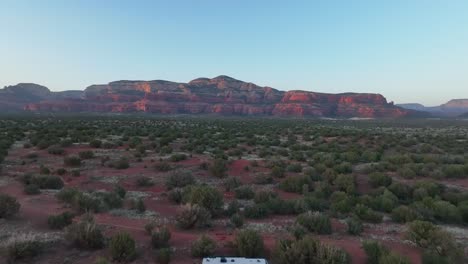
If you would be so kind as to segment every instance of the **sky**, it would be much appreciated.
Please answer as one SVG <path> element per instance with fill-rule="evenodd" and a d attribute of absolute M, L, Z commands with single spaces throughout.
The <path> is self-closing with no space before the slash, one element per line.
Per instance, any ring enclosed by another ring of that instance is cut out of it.
<path fill-rule="evenodd" d="M 269 86 L 282 90 L 303 90 L 332 93 L 347 92 L 363 92 L 380 93 L 396 103 L 422 103 L 426 105 L 437 105 L 454 98 L 468 98 L 468 0 L 306 0 L 302 1 L 266 0 L 150 0 L 146 1 L 114 0 L 40 0 L 0 0 L 0 87 L 25 82 L 39 83 L 55 91 L 78 89 L 82 90 L 92 84 L 102 84 L 118 80 L 152 80 L 159 79 L 184 82 L 200 77 L 212 77 L 226 75 L 263 86 Z"/>

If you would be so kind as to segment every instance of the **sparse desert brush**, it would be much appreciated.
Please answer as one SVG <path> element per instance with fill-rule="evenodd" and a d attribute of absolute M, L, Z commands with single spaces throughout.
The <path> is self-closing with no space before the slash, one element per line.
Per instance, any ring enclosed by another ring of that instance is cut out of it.
<path fill-rule="evenodd" d="M 205 208 L 201 206 L 197 205 L 187 205 L 182 207 L 182 208 L 176 217 L 176 221 L 179 228 L 183 229 L 200 228 L 209 226 L 211 223 L 211 215 L 209 211 Z"/>
<path fill-rule="evenodd" d="M 48 217 L 48 221 L 47 221 L 50 228 L 55 229 L 62 229 L 67 226 L 71 224 L 74 216 L 71 212 L 63 212 L 63 213 L 56 215 L 51 215 Z"/>
<path fill-rule="evenodd" d="M 169 247 L 169 242 L 171 238 L 171 234 L 170 230 L 166 227 L 161 227 L 157 229 L 152 231 L 151 236 L 151 243 L 153 247 L 153 248 L 158 249 L 165 248 Z"/>
<path fill-rule="evenodd" d="M 119 232 L 110 239 L 109 246 L 110 252 L 113 260 L 120 262 L 128 262 L 134 260 L 136 257 L 136 251 L 135 242 L 133 238 L 127 233 L 123 232 Z"/>
<path fill-rule="evenodd" d="M 67 227 L 66 231 L 66 235 L 67 241 L 70 241 L 74 245 L 79 248 L 88 249 L 101 249 L 104 245 L 104 237 L 101 230 L 97 225 L 94 220 L 93 216 L 89 214 L 85 214 L 80 221 L 73 224 Z"/>
<path fill-rule="evenodd" d="M 195 179 L 191 172 L 186 170 L 176 170 L 169 175 L 166 181 L 166 188 L 170 190 L 174 188 L 182 188 L 189 185 L 195 184 Z"/>
<path fill-rule="evenodd" d="M 23 234 L 16 235 L 4 242 L 6 246 L 8 258 L 13 262 L 22 259 L 31 258 L 41 254 L 44 251 L 45 243 L 40 240 L 36 235 L 29 233 Z"/>
<path fill-rule="evenodd" d="M 261 257 L 264 252 L 264 244 L 263 239 L 260 234 L 256 231 L 248 229 L 246 229 L 238 232 L 235 239 L 235 245 L 237 252 L 240 256 L 252 258 L 253 257 Z"/>
<path fill-rule="evenodd" d="M 191 244 L 191 255 L 194 257 L 200 258 L 212 256 L 217 246 L 215 241 L 209 237 L 204 235 L 203 235 Z"/>
<path fill-rule="evenodd" d="M 18 213 L 20 208 L 20 204 L 17 200 L 17 199 L 13 197 L 6 194 L 0 194 L 0 218 L 8 218 L 12 217 Z"/>

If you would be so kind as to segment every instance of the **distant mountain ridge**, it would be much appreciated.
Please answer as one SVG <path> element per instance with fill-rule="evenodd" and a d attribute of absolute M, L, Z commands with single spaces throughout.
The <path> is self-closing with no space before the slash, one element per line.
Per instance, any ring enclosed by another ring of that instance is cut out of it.
<path fill-rule="evenodd" d="M 123 80 L 101 85 L 92 85 L 81 91 L 52 92 L 44 86 L 33 84 L 19 84 L 15 86 L 10 86 L 0 90 L 0 102 L 3 109 L 49 112 L 119 112 L 125 113 L 140 112 L 163 114 L 209 114 L 232 115 L 287 116 L 322 117 L 344 117 L 387 118 L 417 116 L 418 112 L 401 108 L 390 103 L 381 94 L 363 93 L 351 93 L 333 94 L 302 91 L 282 91 L 269 87 L 262 87 L 249 82 L 244 82 L 228 76 L 223 75 L 213 78 L 198 78 L 187 83 L 183 83 L 160 80 L 148 81 L 137 81 Z"/>
<path fill-rule="evenodd" d="M 397 106 L 407 109 L 426 112 L 430 113 L 434 116 L 454 116 L 452 117 L 458 116 L 464 113 L 468 112 L 468 99 L 453 99 L 448 102 L 439 106 L 427 107 L 421 104 L 414 103 L 406 104 L 397 104 Z"/>

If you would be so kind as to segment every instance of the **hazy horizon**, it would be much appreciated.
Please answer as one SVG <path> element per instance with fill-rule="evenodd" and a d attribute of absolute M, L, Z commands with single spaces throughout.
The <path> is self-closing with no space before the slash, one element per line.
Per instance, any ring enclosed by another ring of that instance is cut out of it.
<path fill-rule="evenodd" d="M 0 87 L 26 82 L 43 85 L 54 91 L 81 90 L 92 84 L 102 84 L 119 80 L 152 80 L 159 79 L 186 83 L 194 78 L 226 75 L 244 81 L 283 90 L 302 90 L 327 93 L 361 92 L 381 94 L 394 103 L 420 103 L 427 106 L 441 105 L 451 99 L 468 98 L 468 29 L 468 1 L 446 1 L 337 1 L 240 1 L 230 2 L 209 0 L 195 1 L 114 1 L 109 3 L 86 0 L 80 1 L 7 1 L 0 2 L 0 27 L 2 34 L 0 45 Z"/>

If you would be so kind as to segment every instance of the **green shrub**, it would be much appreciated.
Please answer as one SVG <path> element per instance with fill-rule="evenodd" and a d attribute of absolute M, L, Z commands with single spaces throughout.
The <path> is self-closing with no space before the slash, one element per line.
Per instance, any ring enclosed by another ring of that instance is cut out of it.
<path fill-rule="evenodd" d="M 303 191 L 303 186 L 306 185 L 311 186 L 312 184 L 310 177 L 306 176 L 292 176 L 285 179 L 280 183 L 279 188 L 284 191 L 289 192 L 298 193 L 302 193 Z"/>
<path fill-rule="evenodd" d="M 375 241 L 365 241 L 361 244 L 367 256 L 367 263 L 370 264 L 380 264 L 380 260 L 383 258 L 381 257 L 387 255 L 390 253 L 388 249 L 379 243 Z"/>
<path fill-rule="evenodd" d="M 96 148 L 100 148 L 102 144 L 102 141 L 95 139 L 89 142 L 90 147 Z"/>
<path fill-rule="evenodd" d="M 0 218 L 8 218 L 12 217 L 18 213 L 20 208 L 20 204 L 18 203 L 16 198 L 13 197 L 6 194 L 0 194 Z"/>
<path fill-rule="evenodd" d="M 404 223 L 413 221 L 420 218 L 417 212 L 411 208 L 407 206 L 401 205 L 393 210 L 391 214 L 393 222 L 394 221 L 400 223 Z"/>
<path fill-rule="evenodd" d="M 380 172 L 376 172 L 369 174 L 369 183 L 374 187 L 378 187 L 382 186 L 386 187 L 392 184 L 392 178 Z"/>
<path fill-rule="evenodd" d="M 382 220 L 382 215 L 374 211 L 373 210 L 366 206 L 361 204 L 357 204 L 355 207 L 354 211 L 353 209 L 354 214 L 362 220 L 374 223 L 380 223 Z"/>
<path fill-rule="evenodd" d="M 239 179 L 235 177 L 228 177 L 225 181 L 224 179 L 223 186 L 224 186 L 226 191 L 232 191 L 241 186 L 241 183 Z"/>
<path fill-rule="evenodd" d="M 230 218 L 230 222 L 235 228 L 239 228 L 243 226 L 244 222 L 244 218 L 239 214 L 235 213 L 237 214 L 233 214 Z"/>
<path fill-rule="evenodd" d="M 68 156 L 64 158 L 64 165 L 72 167 L 77 167 L 81 166 L 81 159 L 79 157 L 75 156 Z"/>
<path fill-rule="evenodd" d="M 94 152 L 92 151 L 83 151 L 78 153 L 79 158 L 84 159 L 82 160 L 89 159 L 93 159 L 94 157 Z"/>
<path fill-rule="evenodd" d="M 155 164 L 155 169 L 161 172 L 163 172 L 170 171 L 172 168 L 170 164 L 166 162 L 162 162 L 160 163 L 156 165 Z"/>
<path fill-rule="evenodd" d="M 255 193 L 251 187 L 249 186 L 240 186 L 234 190 L 235 194 L 235 196 L 237 199 L 250 200 L 254 198 L 255 194 Z"/>
<path fill-rule="evenodd" d="M 209 226 L 211 222 L 211 215 L 209 211 L 205 208 L 201 206 L 195 205 L 191 205 L 183 208 L 181 212 L 180 211 L 176 217 L 176 221 L 179 228 L 186 229 L 190 229 L 195 227 L 197 228 L 201 228 Z"/>
<path fill-rule="evenodd" d="M 161 248 L 156 251 L 156 262 L 160 264 L 166 264 L 170 263 L 171 259 L 171 257 L 172 253 L 170 248 Z"/>
<path fill-rule="evenodd" d="M 308 236 L 294 241 L 290 240 L 280 240 L 277 244 L 274 253 L 275 263 L 282 264 L 295 264 L 318 263 L 332 263 L 347 264 L 351 262 L 349 255 L 344 250 L 325 244 L 320 243 L 318 240 Z"/>
<path fill-rule="evenodd" d="M 411 264 L 410 260 L 406 257 L 399 255 L 393 252 L 390 253 L 381 257 L 379 263 L 380 264 Z"/>
<path fill-rule="evenodd" d="M 332 229 L 331 222 L 329 217 L 319 212 L 308 212 L 300 215 L 296 218 L 296 222 L 304 227 L 310 232 L 314 232 L 320 234 L 330 234 L 332 233 Z"/>
<path fill-rule="evenodd" d="M 65 153 L 65 150 L 59 146 L 53 145 L 55 146 L 50 146 L 47 151 L 48 151 L 49 154 L 56 155 L 61 155 Z"/>
<path fill-rule="evenodd" d="M 147 210 L 146 209 L 143 199 L 139 198 L 136 203 L 135 208 L 139 213 L 143 213 Z"/>
<path fill-rule="evenodd" d="M 175 162 L 177 162 L 182 161 L 187 159 L 187 155 L 183 154 L 173 154 L 172 156 L 171 154 L 170 161 Z"/>
<path fill-rule="evenodd" d="M 169 241 L 171 238 L 171 234 L 170 230 L 166 227 L 162 227 L 157 230 L 152 232 L 151 237 L 151 243 L 153 247 L 153 248 L 158 249 L 165 248 L 169 247 Z"/>
<path fill-rule="evenodd" d="M 154 182 L 149 178 L 145 176 L 142 176 L 138 178 L 137 177 L 136 184 L 139 187 L 150 187 L 154 185 Z"/>
<path fill-rule="evenodd" d="M 123 199 L 115 192 L 103 192 L 105 193 L 101 193 L 102 201 L 106 204 L 108 209 L 121 208 L 123 205 Z"/>
<path fill-rule="evenodd" d="M 264 249 L 264 245 L 263 240 L 259 233 L 253 230 L 245 229 L 247 230 L 242 230 L 237 234 L 234 242 L 236 246 L 237 252 L 239 256 L 252 258 L 255 257 L 262 257 Z"/>
<path fill-rule="evenodd" d="M 56 215 L 50 215 L 48 218 L 48 224 L 51 229 L 63 229 L 63 228 L 72 224 L 72 220 L 74 216 L 71 212 L 63 212 L 63 213 Z"/>
<path fill-rule="evenodd" d="M 245 217 L 252 219 L 259 219 L 267 217 L 270 213 L 270 211 L 268 205 L 264 204 L 256 204 L 252 205 L 245 207 L 244 212 Z"/>
<path fill-rule="evenodd" d="M 275 178 L 283 178 L 285 175 L 285 171 L 283 167 L 275 166 L 274 166 L 271 171 L 270 175 Z"/>
<path fill-rule="evenodd" d="M 75 188 L 68 188 L 68 187 L 63 189 L 56 194 L 57 199 L 63 202 L 71 204 L 75 201 L 75 198 L 79 195 L 80 191 Z"/>
<path fill-rule="evenodd" d="M 109 245 L 110 253 L 113 260 L 121 262 L 133 261 L 136 257 L 136 253 L 135 242 L 133 238 L 127 233 L 123 232 L 119 232 L 110 239 Z"/>
<path fill-rule="evenodd" d="M 41 175 L 37 176 L 26 176 L 23 178 L 23 182 L 27 185 L 35 185 L 39 187 L 41 189 L 59 189 L 63 188 L 64 184 L 61 178 L 57 176 L 47 175 Z"/>
<path fill-rule="evenodd" d="M 116 161 L 115 161 L 111 164 L 111 168 L 112 167 L 116 169 L 121 170 L 129 168 L 130 166 L 128 159 L 126 157 L 122 157 Z"/>
<path fill-rule="evenodd" d="M 203 235 L 191 244 L 191 255 L 194 257 L 200 258 L 212 256 L 217 246 L 216 247 L 216 242 L 212 239 L 204 235 Z"/>
<path fill-rule="evenodd" d="M 186 186 L 195 184 L 195 179 L 190 171 L 181 171 L 179 170 L 174 172 L 167 178 L 166 183 L 166 188 L 170 190 L 174 188 L 182 188 Z"/>
<path fill-rule="evenodd" d="M 32 239 L 28 238 L 24 240 L 20 240 L 10 243 L 7 248 L 7 254 L 9 259 L 13 262 L 23 259 L 32 258 L 39 255 L 43 252 L 44 248 L 44 244 L 42 242 Z"/>
<path fill-rule="evenodd" d="M 298 163 L 293 163 L 295 164 L 291 164 L 286 167 L 286 170 L 289 172 L 293 172 L 298 173 L 302 172 L 302 165 Z"/>
<path fill-rule="evenodd" d="M 41 192 L 39 186 L 35 184 L 28 184 L 30 185 L 25 185 L 24 188 L 24 192 L 29 195 L 33 195 L 40 194 Z"/>
<path fill-rule="evenodd" d="M 258 204 L 262 203 L 266 203 L 273 199 L 277 198 L 277 193 L 272 191 L 267 191 L 263 190 L 255 193 L 254 200 L 254 202 Z"/>
<path fill-rule="evenodd" d="M 126 194 L 126 190 L 121 186 L 120 185 L 116 185 L 114 188 L 113 192 L 117 194 L 121 199 L 125 198 Z"/>
<path fill-rule="evenodd" d="M 355 217 L 351 217 L 353 218 L 348 218 L 346 222 L 347 224 L 347 232 L 352 235 L 358 235 L 362 233 L 363 229 L 363 225 L 360 219 Z"/>
<path fill-rule="evenodd" d="M 219 178 L 223 178 L 226 176 L 227 168 L 225 160 L 221 159 L 215 159 L 213 163 L 209 168 L 210 173 L 214 176 Z"/>
<path fill-rule="evenodd" d="M 201 186 L 195 186 L 188 191 L 187 196 L 187 200 L 190 204 L 197 205 L 207 209 L 213 216 L 221 212 L 221 210 L 224 204 L 223 198 L 223 194 L 219 190 L 215 188 L 210 186 L 203 185 Z"/>
<path fill-rule="evenodd" d="M 101 249 L 104 245 L 104 237 L 100 229 L 96 224 L 92 216 L 90 215 L 85 215 L 80 221 L 69 226 L 66 231 L 66 236 L 67 240 L 73 243 L 76 247 L 86 249 Z"/>

